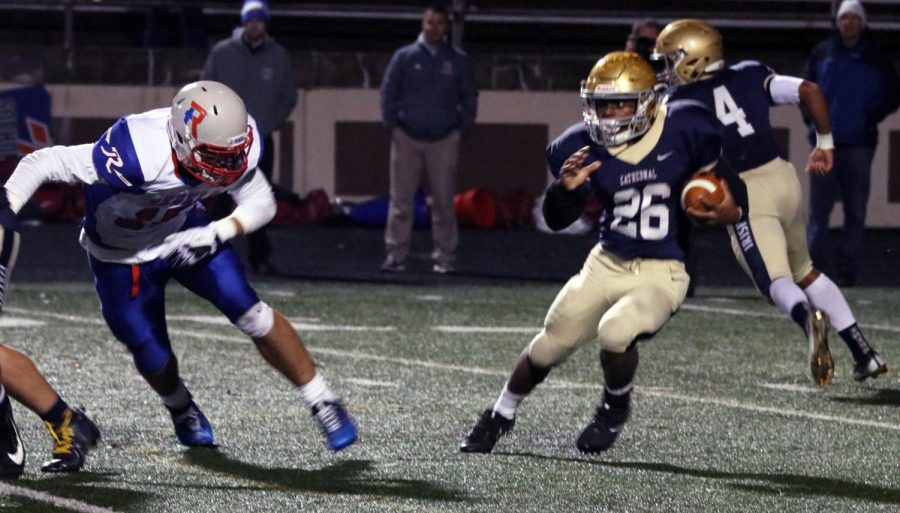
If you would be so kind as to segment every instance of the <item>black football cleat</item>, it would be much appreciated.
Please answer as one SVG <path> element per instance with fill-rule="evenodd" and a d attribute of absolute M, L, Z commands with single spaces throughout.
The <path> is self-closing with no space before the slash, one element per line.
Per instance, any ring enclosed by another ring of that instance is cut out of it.
<path fill-rule="evenodd" d="M 508 419 L 490 409 L 486 409 L 483 413 L 470 432 L 463 440 L 460 445 L 460 451 L 468 453 L 490 453 L 499 439 L 511 431 L 515 423 L 515 419 Z"/>
<path fill-rule="evenodd" d="M 876 352 L 872 350 L 860 361 L 855 364 L 853 371 L 852 378 L 856 381 L 862 381 L 869 378 L 875 378 L 881 374 L 886 373 L 888 369 L 884 359 Z"/>
<path fill-rule="evenodd" d="M 576 444 L 579 451 L 586 453 L 599 453 L 607 450 L 613 445 L 629 416 L 629 408 L 610 408 L 609 404 L 604 403 L 596 408 L 594 417 L 581 433 Z"/>
<path fill-rule="evenodd" d="M 25 451 L 17 427 L 15 423 L 11 406 L 8 395 L 0 403 L 0 452 L 0 480 L 11 480 L 16 479 L 21 476 L 24 470 L 25 462 Z"/>
<path fill-rule="evenodd" d="M 100 433 L 98 428 L 82 410 L 75 408 L 71 408 L 65 412 L 63 422 L 57 426 L 49 422 L 44 423 L 54 439 L 54 447 L 52 451 L 52 459 L 42 464 L 41 471 L 48 473 L 59 473 L 76 472 L 83 467 L 88 453 L 97 443 L 100 438 Z"/>

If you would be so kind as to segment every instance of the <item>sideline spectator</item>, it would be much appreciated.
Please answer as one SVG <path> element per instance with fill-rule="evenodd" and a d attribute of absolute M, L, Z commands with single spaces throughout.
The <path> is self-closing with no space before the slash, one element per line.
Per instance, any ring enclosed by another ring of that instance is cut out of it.
<path fill-rule="evenodd" d="M 272 177 L 275 149 L 272 135 L 287 119 L 297 102 L 297 93 L 294 81 L 292 64 L 288 52 L 266 33 L 270 22 L 269 3 L 263 0 L 245 0 L 241 12 L 241 21 L 243 28 L 231 37 L 216 44 L 206 62 L 200 79 L 218 81 L 232 88 L 245 103 L 248 113 L 256 119 L 263 145 L 259 168 L 270 182 Z M 270 260 L 272 249 L 264 228 L 248 235 L 248 262 L 253 271 L 262 274 L 278 274 Z M 216 212 L 218 218 L 228 212 Z"/>
<path fill-rule="evenodd" d="M 466 134 L 474 127 L 477 109 L 477 91 L 466 54 L 446 41 L 450 25 L 447 9 L 434 5 L 423 12 L 421 32 L 415 42 L 396 50 L 387 68 L 381 88 L 381 103 L 384 127 L 391 131 L 390 176 L 390 203 L 385 238 L 387 258 L 381 266 L 382 271 L 401 272 L 406 269 L 406 260 L 409 253 L 413 216 L 413 199 L 421 180 L 423 171 L 427 173 L 432 195 L 433 271 L 442 275 L 454 272 L 455 253 L 458 241 L 458 228 L 454 210 L 454 200 L 461 134 Z"/>
<path fill-rule="evenodd" d="M 828 235 L 829 219 L 836 199 L 840 194 L 844 212 L 843 232 L 836 248 L 836 283 L 843 287 L 854 286 L 864 249 L 865 218 L 870 189 L 871 166 L 878 138 L 877 125 L 900 105 L 898 78 L 891 56 L 884 53 L 879 42 L 866 27 L 866 13 L 861 3 L 855 0 L 844 0 L 835 15 L 837 30 L 814 48 L 807 66 L 806 77 L 821 86 L 827 100 L 835 147 L 833 171 L 826 175 L 810 175 L 810 218 L 807 235 L 811 255 L 817 267 L 828 269 L 830 260 Z M 815 126 L 810 123 L 810 142 L 815 145 Z"/>
<path fill-rule="evenodd" d="M 634 22 L 630 33 L 626 41 L 625 50 L 638 53 L 646 60 L 650 61 L 650 56 L 655 46 L 657 38 L 661 30 L 660 25 L 653 19 L 647 18 Z"/>

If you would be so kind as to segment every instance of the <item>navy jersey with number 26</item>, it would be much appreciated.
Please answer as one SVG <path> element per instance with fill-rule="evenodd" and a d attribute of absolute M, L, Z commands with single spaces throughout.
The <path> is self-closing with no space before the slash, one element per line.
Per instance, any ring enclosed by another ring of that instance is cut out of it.
<path fill-rule="evenodd" d="M 556 178 L 565 160 L 582 147 L 591 146 L 584 165 L 600 160 L 602 166 L 590 176 L 589 186 L 604 207 L 600 220 L 600 243 L 604 249 L 624 259 L 643 258 L 684 260 L 684 251 L 679 242 L 679 229 L 684 219 L 680 203 L 681 188 L 694 172 L 715 165 L 721 153 L 720 126 L 710 111 L 694 101 L 670 102 L 661 109 L 649 131 L 638 141 L 628 146 L 608 149 L 593 143 L 583 122 L 572 126 L 548 146 L 547 158 L 550 171 Z"/>

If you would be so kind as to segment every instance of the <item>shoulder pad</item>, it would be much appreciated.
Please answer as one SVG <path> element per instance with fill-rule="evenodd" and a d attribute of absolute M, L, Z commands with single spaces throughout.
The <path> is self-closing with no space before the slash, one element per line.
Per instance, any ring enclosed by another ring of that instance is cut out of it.
<path fill-rule="evenodd" d="M 123 117 L 107 130 L 95 144 L 92 150 L 92 160 L 98 176 L 105 182 L 114 188 L 120 190 L 138 190 L 145 180 L 126 119 Z"/>

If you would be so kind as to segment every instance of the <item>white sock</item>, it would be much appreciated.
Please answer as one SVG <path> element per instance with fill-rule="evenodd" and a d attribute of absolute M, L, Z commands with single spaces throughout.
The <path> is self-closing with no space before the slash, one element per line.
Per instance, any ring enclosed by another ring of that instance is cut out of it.
<path fill-rule="evenodd" d="M 517 408 L 524 398 L 525 396 L 520 394 L 516 394 L 509 391 L 507 387 L 504 388 L 493 408 L 493 411 L 508 419 L 512 419 L 515 418 Z"/>
<path fill-rule="evenodd" d="M 332 391 L 328 385 L 323 375 L 317 369 L 315 375 L 309 382 L 304 385 L 299 386 L 295 388 L 295 395 L 307 408 L 311 409 L 317 404 L 323 401 L 336 401 L 337 397 Z"/>
<path fill-rule="evenodd" d="M 832 327 L 839 332 L 853 325 L 856 321 L 844 296 L 838 286 L 829 278 L 825 274 L 822 274 L 809 286 L 805 289 L 805 293 L 808 297 L 811 303 L 817 308 L 825 312 L 829 316 Z"/>
<path fill-rule="evenodd" d="M 805 304 L 809 302 L 802 289 L 798 286 L 789 278 L 778 278 L 771 283 L 769 293 L 772 300 L 780 311 L 790 317 L 798 303 L 803 303 Z"/>
<path fill-rule="evenodd" d="M 191 400 L 191 397 L 189 392 L 184 385 L 183 381 L 179 381 L 176 391 L 168 395 L 161 395 L 161 399 L 166 406 L 172 410 L 179 411 L 187 407 Z"/>

